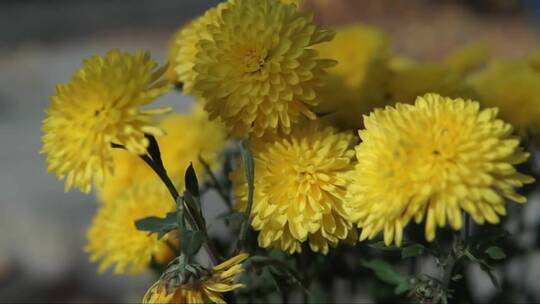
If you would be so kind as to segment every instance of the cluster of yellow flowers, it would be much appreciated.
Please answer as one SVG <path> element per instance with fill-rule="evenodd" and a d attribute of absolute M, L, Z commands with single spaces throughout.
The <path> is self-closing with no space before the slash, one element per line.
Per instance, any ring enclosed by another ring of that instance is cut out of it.
<path fill-rule="evenodd" d="M 253 229 L 258 231 L 258 246 L 294 253 L 302 251 L 304 242 L 314 251 L 325 253 L 343 241 L 354 243 L 383 234 L 385 243 L 401 245 L 408 222 L 425 223 L 425 238 L 434 241 L 437 227 L 461 228 L 465 212 L 478 224 L 498 222 L 506 213 L 506 198 L 522 204 L 527 200 L 514 190 L 535 180 L 516 171 L 515 165 L 525 162 L 530 155 L 521 148 L 519 135 L 534 137 L 540 134 L 540 55 L 513 62 L 487 62 L 485 47 L 472 45 L 449 54 L 442 63 L 418 63 L 394 54 L 386 37 L 375 29 L 356 24 L 330 30 L 315 25 L 312 14 L 301 9 L 301 1 L 257 0 L 227 0 L 181 28 L 174 36 L 168 55 L 169 67 L 158 68 L 146 52 L 127 54 L 117 50 L 89 59 L 68 84 L 58 86 L 43 124 L 43 152 L 47 157 L 48 169 L 66 180 L 66 190 L 74 186 L 88 193 L 94 183 L 102 203 L 88 235 L 91 259 L 101 261 L 100 271 L 114 265 L 116 273 L 145 271 L 152 260 L 166 264 L 180 245 L 171 234 L 159 239 L 136 230 L 133 221 L 148 216 L 162 216 L 176 209 L 163 184 L 137 155 L 144 155 L 150 142 L 145 135 L 157 136 L 164 164 L 177 188 L 184 188 L 182 177 L 185 169 L 192 161 L 198 176 L 205 176 L 199 156 L 216 169 L 220 162 L 220 153 L 231 139 L 248 138 L 255 163 L 254 198 L 250 217 Z M 247 256 L 241 255 L 213 268 L 205 279 L 180 285 L 173 291 L 160 280 L 149 291 L 144 301 L 181 303 L 224 302 L 219 294 L 242 286 L 233 282 Z M 197 97 L 197 104 L 191 113 L 155 118 L 170 109 L 141 110 L 173 86 L 180 84 L 184 93 Z M 248 189 L 241 160 L 231 175 L 238 211 L 246 212 Z"/>

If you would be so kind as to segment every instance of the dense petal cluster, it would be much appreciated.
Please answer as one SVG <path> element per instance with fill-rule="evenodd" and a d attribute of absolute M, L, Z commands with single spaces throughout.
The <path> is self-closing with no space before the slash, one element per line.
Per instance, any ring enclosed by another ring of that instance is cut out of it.
<path fill-rule="evenodd" d="M 221 15 L 222 10 L 230 5 L 229 1 L 221 3 L 215 7 L 208 10 L 201 16 L 190 22 L 180 29 L 174 37 L 169 52 L 169 57 L 170 63 L 177 81 L 182 84 L 182 92 L 187 93 L 192 93 L 195 79 L 197 73 L 194 69 L 195 60 L 199 49 L 199 41 L 211 39 L 207 26 L 217 23 Z"/>
<path fill-rule="evenodd" d="M 360 240 L 374 237 L 383 230 L 386 244 L 401 243 L 404 228 L 413 217 L 417 223 L 425 221 L 425 237 L 431 242 L 436 236 L 436 226 L 443 227 L 447 222 L 455 229 L 462 227 L 462 210 L 468 213 L 478 224 L 499 222 L 499 217 L 506 214 L 504 197 L 523 204 L 527 199 L 516 193 L 514 188 L 533 181 L 531 177 L 518 173 L 514 166 L 525 161 L 530 156 L 519 147 L 519 140 L 512 136 L 512 126 L 496 118 L 497 110 L 493 108 L 480 110 L 477 102 L 446 98 L 435 94 L 429 94 L 417 98 L 415 105 L 402 104 L 375 111 L 364 119 L 365 129 L 359 132 L 362 142 L 355 148 L 358 161 L 348 193 L 354 218 L 362 229 Z"/>
<path fill-rule="evenodd" d="M 297 126 L 289 135 L 272 138 L 265 137 L 253 140 L 251 146 L 254 157 L 256 170 L 254 184 L 255 190 L 252 211 L 252 227 L 259 232 L 258 242 L 261 247 L 272 247 L 291 253 L 300 252 L 302 243 L 308 241 L 312 251 L 327 253 L 330 246 L 335 246 L 341 240 L 345 240 L 349 236 L 353 226 L 348 217 L 349 213 L 344 204 L 346 187 L 349 182 L 349 173 L 353 168 L 353 164 L 355 137 L 348 133 L 340 133 L 330 127 L 321 127 L 313 123 L 307 125 Z M 239 165 L 231 176 L 237 197 L 238 209 L 245 210 L 247 199 L 247 188 L 243 167 Z"/>
<path fill-rule="evenodd" d="M 173 287 L 169 286 L 169 282 L 158 281 L 148 290 L 143 299 L 143 303 L 154 303 L 159 304 L 163 303 L 182 304 L 189 304 L 212 303 L 222 304 L 226 303 L 220 294 L 244 287 L 244 285 L 234 282 L 235 278 L 245 270 L 241 263 L 248 258 L 247 254 L 241 253 L 212 268 L 208 275 L 200 278 L 196 278 L 179 286 Z"/>
<path fill-rule="evenodd" d="M 201 158 L 213 169 L 218 169 L 221 151 L 225 148 L 227 141 L 225 128 L 219 121 L 210 121 L 207 115 L 200 106 L 196 106 L 192 112 L 180 114 L 180 113 L 169 115 L 160 122 L 158 126 L 164 130 L 165 134 L 157 139 L 161 152 L 162 161 L 170 177 L 179 189 L 184 189 L 184 172 L 192 162 L 197 175 L 202 181 L 205 177 L 205 171 L 200 159 Z M 128 151 L 116 149 L 113 153 L 116 168 L 113 173 L 106 176 L 106 182 L 99 192 L 102 200 L 107 201 L 112 200 L 126 189 L 137 185 L 160 180 L 147 164 L 136 155 Z"/>
<path fill-rule="evenodd" d="M 336 29 L 336 37 L 332 41 L 320 44 L 316 48 L 322 57 L 336 59 L 338 64 L 328 70 L 328 75 L 325 80 L 326 84 L 320 89 L 321 104 L 315 109 L 317 113 L 325 113 L 324 117 L 330 119 L 332 123 L 342 128 L 355 129 L 362 127 L 362 115 L 367 114 L 374 108 L 386 105 L 387 82 L 390 75 L 389 61 L 390 53 L 388 40 L 381 32 L 361 24 L 355 24 Z"/>
<path fill-rule="evenodd" d="M 103 272 L 108 268 L 114 266 L 114 272 L 118 274 L 127 273 L 139 273 L 148 269 L 152 258 L 165 262 L 172 254 L 171 250 L 167 244 L 169 238 L 168 234 L 160 240 L 155 233 L 149 236 L 147 232 L 137 230 L 134 224 L 136 220 L 151 216 L 164 217 L 167 213 L 175 210 L 175 205 L 164 185 L 157 183 L 145 183 L 126 190 L 111 202 L 106 202 L 101 205 L 88 232 L 88 244 L 85 249 L 90 255 L 91 261 L 100 263 L 98 271 Z M 176 242 L 173 237 L 172 243 Z"/>
<path fill-rule="evenodd" d="M 483 104 L 490 106 L 499 108 L 501 117 L 515 126 L 521 134 L 529 134 L 535 137 L 540 135 L 540 69 L 534 67 L 534 61 L 529 64 L 522 62 L 500 62 L 491 64 L 488 68 L 471 77 L 471 82 L 476 90 Z"/>
<path fill-rule="evenodd" d="M 236 0 L 221 12 L 221 17 L 216 25 L 208 25 L 210 39 L 201 39 L 194 67 L 196 73 L 194 89 L 196 94 L 202 96 L 211 118 L 220 117 L 233 135 L 241 136 L 250 133 L 261 136 L 267 131 L 275 132 L 280 129 L 285 133 L 290 132 L 291 126 L 303 116 L 315 119 L 311 107 L 317 104 L 316 88 L 321 85 L 321 77 L 325 74 L 324 69 L 335 64 L 333 60 L 319 59 L 316 52 L 312 47 L 321 42 L 329 40 L 333 37 L 333 32 L 320 29 L 313 24 L 311 14 L 298 12 L 294 5 L 286 5 L 277 0 Z"/>
<path fill-rule="evenodd" d="M 133 55 L 115 50 L 111 50 L 103 57 L 93 57 L 85 61 L 83 67 L 76 72 L 69 83 L 57 85 L 55 96 L 51 96 L 51 104 L 47 111 L 47 116 L 43 123 L 42 153 L 47 155 L 48 172 L 54 172 L 61 179 L 66 178 L 65 191 L 74 186 L 85 192 L 90 192 L 93 183 L 102 184 L 104 174 L 113 170 L 114 166 L 111 144 L 120 144 L 133 153 L 144 153 L 148 143 L 144 133 L 161 136 L 162 131 L 153 124 L 154 116 L 168 111 L 168 109 L 156 109 L 150 110 L 141 108 L 169 90 L 169 86 L 164 82 L 158 81 L 163 73 L 163 69 L 156 69 L 157 65 L 146 52 L 137 52 Z"/>

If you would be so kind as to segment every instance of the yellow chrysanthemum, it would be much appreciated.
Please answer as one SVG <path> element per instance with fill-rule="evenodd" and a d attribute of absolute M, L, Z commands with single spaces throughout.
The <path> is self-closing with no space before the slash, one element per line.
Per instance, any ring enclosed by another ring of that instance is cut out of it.
<path fill-rule="evenodd" d="M 208 29 L 208 25 L 215 25 L 219 20 L 222 10 L 230 5 L 229 1 L 221 3 L 215 7 L 208 10 L 201 16 L 190 22 L 179 30 L 173 38 L 174 40 L 170 48 L 170 61 L 173 68 L 176 80 L 182 84 L 182 93 L 192 93 L 195 79 L 197 73 L 194 69 L 195 60 L 199 49 L 199 41 L 203 39 L 207 40 L 211 38 Z"/>
<path fill-rule="evenodd" d="M 318 103 L 315 90 L 321 83 L 325 68 L 332 66 L 335 62 L 331 60 L 318 59 L 317 52 L 311 47 L 332 38 L 333 32 L 320 29 L 314 25 L 310 14 L 298 12 L 294 5 L 287 5 L 275 0 L 237 0 L 223 10 L 218 23 L 207 27 L 211 38 L 201 40 L 194 68 L 196 72 L 195 87 L 196 94 L 200 94 L 205 102 L 205 109 L 209 112 L 212 119 L 220 117 L 233 135 L 241 136 L 251 132 L 257 136 L 261 136 L 268 130 L 275 133 L 279 128 L 286 133 L 290 132 L 291 125 L 304 116 L 314 119 L 316 115 L 309 109 Z"/>
<path fill-rule="evenodd" d="M 505 63 L 493 63 L 486 69 L 471 77 L 471 81 L 479 96 L 482 103 L 486 105 L 499 108 L 501 117 L 515 126 L 521 134 L 525 135 L 528 133 L 534 137 L 540 136 L 540 70 L 535 69 L 532 65 L 520 62 L 509 62 Z M 534 139 L 538 142 L 538 138 Z"/>
<path fill-rule="evenodd" d="M 220 163 L 220 153 L 226 145 L 226 133 L 222 124 L 216 121 L 209 121 L 208 116 L 201 107 L 197 106 L 191 113 L 170 115 L 159 123 L 159 127 L 163 129 L 166 134 L 157 138 L 160 148 L 164 165 L 174 183 L 180 188 L 184 189 L 184 174 L 191 161 L 200 180 L 204 178 L 204 169 L 199 159 L 199 155 L 209 164 L 212 169 L 217 169 Z M 100 195 L 104 201 L 110 201 L 125 189 L 137 185 L 159 180 L 158 176 L 153 172 L 147 164 L 136 155 L 128 151 L 118 149 L 113 153 L 116 166 L 113 174 L 106 176 L 106 182 L 100 190 Z"/>
<path fill-rule="evenodd" d="M 447 66 L 442 64 L 428 63 L 410 63 L 401 66 L 400 68 L 394 70 L 389 80 L 388 99 L 393 102 L 413 103 L 417 96 L 421 96 L 427 93 L 435 93 L 453 98 L 464 97 L 470 98 L 474 96 L 472 89 L 467 85 L 462 76 Z"/>
<path fill-rule="evenodd" d="M 353 169 L 353 162 L 355 137 L 348 133 L 340 133 L 331 127 L 323 128 L 314 123 L 306 125 L 298 126 L 288 135 L 253 139 L 251 146 L 255 162 L 254 196 L 252 214 L 252 227 L 259 232 L 258 242 L 261 247 L 273 247 L 290 253 L 301 252 L 301 244 L 307 240 L 312 250 L 326 254 L 331 246 L 336 246 L 339 241 L 347 238 L 353 225 L 348 218 L 348 212 L 344 206 L 346 186 L 349 182 L 349 171 Z M 231 175 L 238 203 L 237 208 L 244 211 L 247 203 L 247 186 L 243 168 L 240 164 Z"/>
<path fill-rule="evenodd" d="M 134 221 L 151 216 L 165 217 L 167 213 L 175 210 L 175 205 L 165 186 L 160 183 L 146 183 L 127 189 L 112 202 L 107 202 L 101 205 L 88 232 L 88 244 L 85 249 L 89 253 L 91 261 L 100 263 L 98 271 L 102 272 L 114 265 L 115 274 L 130 273 L 139 273 L 147 270 L 153 257 L 158 260 L 162 260 L 171 254 L 171 250 L 167 244 L 168 235 L 159 240 L 156 234 L 150 235 L 146 232 L 137 230 Z M 175 243 L 174 237 L 170 242 Z"/>
<path fill-rule="evenodd" d="M 418 224 L 425 219 L 425 237 L 431 242 L 436 236 L 436 226 L 443 227 L 448 222 L 456 231 L 462 227 L 462 210 L 470 214 L 478 224 L 499 222 L 499 217 L 505 215 L 505 197 L 522 204 L 527 200 L 513 189 L 534 181 L 531 177 L 518 173 L 513 166 L 525 161 L 530 156 L 519 147 L 519 140 L 512 136 L 512 126 L 496 118 L 497 110 L 493 108 L 480 110 L 477 102 L 446 98 L 435 94 L 429 94 L 417 98 L 415 105 L 402 104 L 375 111 L 364 119 L 365 129 L 359 132 L 362 142 L 355 148 L 358 161 L 348 193 L 354 218 L 362 229 L 360 240 L 371 239 L 384 230 L 384 241 L 388 245 L 394 242 L 400 246 L 404 227 L 413 217 Z"/>
<path fill-rule="evenodd" d="M 241 263 L 247 259 L 248 255 L 243 253 L 236 256 L 216 266 L 204 277 L 191 280 L 179 286 L 173 287 L 169 286 L 169 282 L 158 281 L 148 290 L 143 299 L 143 303 L 161 303 L 184 304 L 190 304 L 211 303 L 224 304 L 226 303 L 220 294 L 244 287 L 244 285 L 233 282 L 237 276 L 244 271 Z"/>
<path fill-rule="evenodd" d="M 111 50 L 103 57 L 93 57 L 85 61 L 82 68 L 76 73 L 68 84 L 59 84 L 56 88 L 56 94 L 51 97 L 51 104 L 47 111 L 47 116 L 43 123 L 43 147 L 41 152 L 47 155 L 48 172 L 54 172 L 61 179 L 66 178 L 65 191 L 74 186 L 85 192 L 90 192 L 93 181 L 101 185 L 105 173 L 113 171 L 114 166 L 111 143 L 121 144 L 134 153 L 144 153 L 148 143 L 144 133 L 161 136 L 162 131 L 153 124 L 154 116 L 168 111 L 169 109 L 142 110 L 141 108 L 169 90 L 169 86 L 164 82 L 158 81 L 164 71 L 160 69 L 156 70 L 157 65 L 146 52 L 137 52 L 133 55 L 115 50 Z"/>
<path fill-rule="evenodd" d="M 320 90 L 321 103 L 315 110 L 319 113 L 331 113 L 324 116 L 338 126 L 344 128 L 359 129 L 362 125 L 362 114 L 368 114 L 372 109 L 386 104 L 387 81 L 390 76 L 390 70 L 388 66 L 390 57 L 389 43 L 383 34 L 367 26 L 358 24 L 348 26 L 336 29 L 336 36 L 334 40 L 318 45 L 317 49 L 322 57 L 336 59 L 339 63 L 334 67 L 328 70 L 327 84 Z"/>
<path fill-rule="evenodd" d="M 164 76 L 171 84 L 176 84 L 179 82 L 175 64 L 176 64 L 176 60 L 180 48 L 183 44 L 179 44 L 179 40 L 182 36 L 184 30 L 188 25 L 182 27 L 175 32 L 170 39 L 168 46 L 166 55 L 167 57 L 168 64 L 166 72 L 165 71 Z"/>

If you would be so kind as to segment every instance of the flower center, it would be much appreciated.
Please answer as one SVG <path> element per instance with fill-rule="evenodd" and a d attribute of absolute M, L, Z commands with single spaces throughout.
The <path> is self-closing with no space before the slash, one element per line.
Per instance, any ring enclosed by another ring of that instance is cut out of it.
<path fill-rule="evenodd" d="M 250 73 L 259 71 L 264 65 L 265 63 L 265 58 L 263 58 L 262 54 L 258 50 L 251 48 L 249 49 L 248 49 L 244 55 L 243 59 L 243 63 L 245 68 L 245 71 Z"/>

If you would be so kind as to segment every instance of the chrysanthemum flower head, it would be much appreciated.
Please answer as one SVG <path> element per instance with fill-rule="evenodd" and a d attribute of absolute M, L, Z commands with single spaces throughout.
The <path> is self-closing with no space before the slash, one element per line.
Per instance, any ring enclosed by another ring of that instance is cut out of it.
<path fill-rule="evenodd" d="M 207 27 L 211 38 L 199 41 L 199 48 L 194 69 L 196 73 L 194 89 L 205 100 L 205 108 L 212 118 L 220 117 L 233 135 L 241 136 L 250 133 L 261 136 L 267 131 L 276 132 L 279 128 L 285 133 L 290 132 L 291 126 L 304 116 L 314 119 L 315 115 L 310 108 L 318 103 L 315 89 L 322 84 L 321 79 L 325 69 L 336 63 L 332 60 L 319 59 L 316 52 L 312 47 L 321 42 L 329 40 L 333 37 L 333 32 L 320 29 L 313 24 L 311 15 L 298 11 L 294 5 L 286 5 L 277 0 L 236 0 L 228 7 L 224 9 L 218 22 Z"/>
<path fill-rule="evenodd" d="M 349 171 L 353 169 L 353 162 L 355 137 L 351 134 L 337 131 L 331 127 L 323 127 L 313 123 L 296 126 L 288 136 L 267 136 L 257 139 L 252 139 L 251 147 L 255 163 L 254 199 L 251 216 L 253 228 L 259 232 L 258 240 L 259 246 L 266 248 L 271 247 L 291 253 L 301 252 L 303 242 L 308 242 L 313 251 L 327 253 L 330 246 L 336 246 L 340 240 L 346 240 L 353 227 L 348 216 L 348 211 L 344 205 L 346 186 L 349 182 Z M 240 164 L 231 175 L 238 203 L 237 208 L 245 212 L 247 200 L 247 186 L 243 168 Z"/>
<path fill-rule="evenodd" d="M 220 163 L 220 154 L 226 145 L 226 130 L 219 121 L 210 121 L 207 114 L 198 104 L 191 113 L 173 114 L 163 119 L 158 125 L 166 134 L 157 138 L 163 162 L 166 169 L 171 178 L 178 188 L 184 188 L 184 174 L 191 162 L 198 177 L 202 180 L 205 172 L 199 157 L 209 164 L 212 169 L 217 169 Z M 100 196 L 105 201 L 110 201 L 125 189 L 140 184 L 159 181 L 158 177 L 147 164 L 136 155 L 128 151 L 116 149 L 113 153 L 115 165 L 114 173 L 106 176 L 104 186 L 100 188 Z"/>
<path fill-rule="evenodd" d="M 199 49 L 199 41 L 203 39 L 211 39 L 208 29 L 208 25 L 216 24 L 220 17 L 222 10 L 230 5 L 230 1 L 226 1 L 219 4 L 215 7 L 208 10 L 201 16 L 195 19 L 184 26 L 174 35 L 170 48 L 169 55 L 170 64 L 172 69 L 171 76 L 174 76 L 176 81 L 182 84 L 182 93 L 192 93 L 195 77 L 197 73 L 194 69 L 195 60 Z"/>
<path fill-rule="evenodd" d="M 534 141 L 539 142 L 538 136 L 540 135 L 540 69 L 535 69 L 533 65 L 522 62 L 494 62 L 489 67 L 470 78 L 470 80 L 477 92 L 482 103 L 488 106 L 496 107 L 500 110 L 500 114 L 502 118 L 513 124 L 522 135 L 531 135 Z"/>
<path fill-rule="evenodd" d="M 175 210 L 175 205 L 164 185 L 160 183 L 146 183 L 127 189 L 120 195 L 114 198 L 114 201 L 101 204 L 88 232 L 88 243 L 85 250 L 90 253 L 90 260 L 100 263 L 98 271 L 102 272 L 113 266 L 115 274 L 132 273 L 140 273 L 147 270 L 153 257 L 159 260 L 168 256 L 172 253 L 167 243 L 171 235 L 166 235 L 160 240 L 156 234 L 150 235 L 146 232 L 137 230 L 134 223 L 138 220 L 150 216 L 165 217 L 167 213 Z M 170 241 L 174 244 L 176 242 L 174 236 Z"/>
<path fill-rule="evenodd" d="M 374 237 L 383 230 L 386 245 L 394 242 L 398 245 L 402 242 L 403 229 L 413 217 L 417 223 L 425 221 L 425 236 L 429 242 L 435 238 L 437 226 L 442 227 L 449 223 L 452 228 L 458 230 L 462 225 L 462 211 L 468 212 L 478 224 L 499 222 L 499 218 L 506 214 L 505 197 L 521 204 L 527 200 L 513 189 L 534 181 L 531 177 L 518 173 L 514 166 L 525 161 L 530 156 L 519 147 L 519 140 L 512 135 L 512 126 L 496 118 L 497 110 L 493 108 L 480 110 L 478 102 L 447 98 L 433 93 L 417 98 L 414 105 L 403 104 L 376 110 L 364 119 L 365 129 L 359 132 L 362 141 L 356 148 L 356 156 L 358 160 L 348 192 L 352 215 L 362 229 L 360 240 Z"/>
<path fill-rule="evenodd" d="M 330 119 L 332 123 L 342 128 L 359 129 L 362 125 L 362 115 L 368 114 L 374 107 L 386 105 L 387 80 L 390 76 L 389 62 L 390 56 L 389 44 L 387 38 L 381 33 L 376 30 L 361 24 L 354 24 L 336 29 L 336 36 L 332 41 L 320 44 L 316 48 L 322 56 L 338 60 L 337 66 L 329 68 L 325 86 L 320 89 L 321 104 L 314 110 L 318 113 L 327 113 L 324 117 Z"/>
<path fill-rule="evenodd" d="M 234 282 L 235 278 L 244 271 L 241 263 L 247 259 L 248 255 L 243 253 L 233 257 L 210 270 L 208 274 L 198 278 L 194 278 L 187 282 L 180 285 L 174 286 L 176 282 L 170 282 L 158 281 L 148 290 L 143 299 L 143 303 L 156 303 L 189 304 L 210 303 L 225 304 L 221 294 L 227 292 L 244 287 L 244 285 Z"/>
<path fill-rule="evenodd" d="M 156 69 L 157 65 L 146 52 L 139 51 L 133 54 L 112 50 L 103 57 L 95 56 L 85 61 L 82 68 L 76 72 L 69 83 L 57 85 L 55 95 L 51 97 L 51 103 L 42 127 L 44 134 L 42 138 L 43 146 L 41 153 L 47 154 L 48 172 L 54 172 L 61 179 L 66 178 L 65 191 L 74 186 L 85 192 L 90 192 L 93 181 L 101 185 L 105 173 L 112 171 L 114 166 L 111 144 L 120 144 L 133 153 L 143 154 L 149 143 L 144 134 L 161 135 L 162 131 L 153 125 L 154 116 L 168 111 L 170 109 L 140 109 L 170 89 L 166 82 L 159 81 L 164 69 Z"/>

